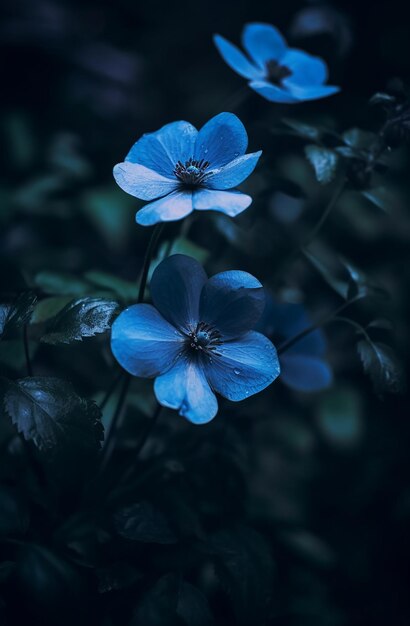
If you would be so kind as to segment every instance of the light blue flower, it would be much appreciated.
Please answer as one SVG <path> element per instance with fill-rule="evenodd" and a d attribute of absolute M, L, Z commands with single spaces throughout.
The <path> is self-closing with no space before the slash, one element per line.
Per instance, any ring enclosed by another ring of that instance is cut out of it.
<path fill-rule="evenodd" d="M 280 369 L 275 347 L 265 336 L 253 330 L 263 310 L 265 302 L 264 290 L 258 280 L 245 271 L 225 271 L 208 279 L 203 268 L 196 260 L 184 255 L 173 255 L 160 263 L 151 278 L 150 289 L 154 306 L 147 304 L 136 304 L 123 311 L 112 325 L 111 347 L 113 354 L 122 367 L 134 376 L 155 378 L 154 389 L 158 402 L 164 406 L 174 409 L 193 423 L 200 424 L 208 422 L 216 415 L 218 408 L 215 392 L 232 401 L 240 401 L 262 391 L 278 376 Z"/>
<path fill-rule="evenodd" d="M 288 48 L 286 41 L 277 29 L 272 25 L 261 23 L 251 23 L 244 26 L 242 37 L 242 43 L 248 57 L 223 37 L 219 35 L 214 35 L 214 42 L 225 62 L 237 73 L 248 80 L 250 87 L 269 101 L 284 103 L 294 103 L 326 97 L 336 93 L 341 89 L 335 86 L 325 85 L 328 75 L 327 67 L 324 61 L 301 50 Z"/>
<path fill-rule="evenodd" d="M 199 131 L 191 124 L 185 121 L 174 122 L 166 125 L 156 132 L 145 134 L 133 145 L 124 162 L 117 164 L 114 168 L 114 177 L 118 185 L 126 192 L 142 200 L 152 201 L 141 209 L 136 216 L 137 223 L 148 226 L 161 222 L 181 220 L 195 210 L 213 210 L 222 212 L 233 218 L 247 208 L 252 202 L 251 197 L 237 191 L 229 191 L 244 181 L 253 172 L 262 151 L 245 154 L 248 143 L 247 133 L 242 123 L 234 114 L 225 112 L 213 117 Z"/>
<path fill-rule="evenodd" d="M 296 391 L 310 392 L 323 390 L 332 383 L 333 377 L 332 370 L 325 359 L 326 347 L 326 339 L 322 330 L 317 329 L 304 337 L 279 356 L 281 371 L 280 381 Z M 311 326 L 311 322 L 303 305 L 287 303 L 279 303 L 268 293 L 265 309 L 258 325 L 258 329 L 273 339 L 278 347 Z"/>

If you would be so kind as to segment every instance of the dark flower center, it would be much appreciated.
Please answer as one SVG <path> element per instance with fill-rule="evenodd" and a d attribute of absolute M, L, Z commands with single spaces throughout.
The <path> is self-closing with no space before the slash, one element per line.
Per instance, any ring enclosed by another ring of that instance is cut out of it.
<path fill-rule="evenodd" d="M 190 332 L 188 335 L 188 344 L 190 348 L 196 351 L 201 351 L 206 353 L 210 352 L 215 354 L 217 349 L 222 343 L 222 337 L 217 329 L 204 322 L 199 322 L 195 330 Z"/>
<path fill-rule="evenodd" d="M 195 160 L 191 158 L 183 164 L 180 160 L 176 163 L 174 170 L 174 173 L 177 178 L 187 186 L 196 186 L 201 184 L 207 175 L 206 169 L 210 166 L 210 162 L 203 159 Z"/>
<path fill-rule="evenodd" d="M 265 66 L 266 68 L 266 80 L 272 83 L 272 84 L 280 86 L 282 82 L 282 80 L 292 75 L 291 71 L 288 67 L 281 65 L 275 60 L 271 60 L 266 62 Z"/>

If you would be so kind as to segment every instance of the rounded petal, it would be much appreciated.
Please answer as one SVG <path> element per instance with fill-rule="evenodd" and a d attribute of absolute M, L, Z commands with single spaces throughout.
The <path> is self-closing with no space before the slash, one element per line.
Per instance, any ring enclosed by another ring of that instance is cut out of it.
<path fill-rule="evenodd" d="M 248 137 L 244 126 L 237 116 L 232 113 L 224 112 L 217 115 L 207 122 L 200 130 L 197 137 L 195 148 L 195 159 L 199 160 L 203 159 L 209 162 L 212 169 L 221 167 L 245 153 L 248 143 Z"/>
<path fill-rule="evenodd" d="M 251 88 L 264 98 L 270 101 L 280 103 L 294 103 L 299 101 L 299 99 L 288 91 L 280 87 L 271 84 L 265 81 L 253 81 L 249 83 L 249 87 Z"/>
<path fill-rule="evenodd" d="M 231 217 L 234 217 L 244 211 L 252 202 L 252 197 L 237 191 L 220 191 L 208 189 L 201 189 L 193 193 L 193 206 L 195 210 L 213 210 L 221 212 Z"/>
<path fill-rule="evenodd" d="M 265 68 L 266 61 L 281 59 L 287 48 L 286 41 L 279 31 L 272 25 L 264 23 L 251 23 L 246 25 L 243 31 L 242 38 L 243 46 L 251 57 L 260 67 Z"/>
<path fill-rule="evenodd" d="M 233 270 L 219 273 L 208 280 L 202 290 L 200 300 L 199 313 L 201 321 L 207 322 L 218 329 L 225 338 L 237 337 L 253 328 L 262 314 L 265 304 L 265 295 L 263 287 L 257 279 L 247 272 Z"/>
<path fill-rule="evenodd" d="M 298 391 L 311 392 L 323 390 L 331 384 L 333 377 L 332 371 L 329 365 L 321 359 L 316 357 L 286 353 L 280 356 L 281 370 L 281 381 L 293 389 Z"/>
<path fill-rule="evenodd" d="M 208 422 L 214 418 L 218 409 L 217 399 L 212 391 L 201 367 L 199 363 L 182 356 L 169 371 L 156 379 L 154 385 L 154 391 L 158 401 L 162 405 L 174 409 L 179 409 L 179 413 L 190 421 L 196 424 L 203 424 Z"/>
<path fill-rule="evenodd" d="M 147 377 L 154 377 L 168 370 L 179 356 L 184 344 L 184 336 L 167 322 L 153 306 L 146 304 L 138 304 L 125 309 L 117 318 L 112 325 L 111 338 L 111 349 L 116 359 L 123 368 L 134 376 Z"/>
<path fill-rule="evenodd" d="M 131 195 L 143 200 L 151 200 L 165 195 L 170 193 L 178 187 L 178 182 L 175 178 L 172 180 L 142 165 L 129 162 L 123 162 L 114 166 L 113 173 L 114 177 L 118 185 L 126 192 Z"/>
<path fill-rule="evenodd" d="M 154 202 L 148 204 L 138 211 L 136 215 L 136 222 L 141 225 L 146 226 L 150 226 L 160 222 L 176 221 L 182 219 L 191 213 L 193 209 L 192 202 L 192 192 L 183 190 L 185 191 L 175 191 L 168 195 Z"/>
<path fill-rule="evenodd" d="M 305 101 L 318 99 L 330 96 L 335 94 L 339 92 L 340 88 L 336 86 L 326 85 L 313 86 L 311 87 L 305 86 L 301 87 L 290 82 L 289 78 L 286 82 L 287 82 L 287 88 L 289 89 L 289 93 L 293 96 L 299 101 Z"/>
<path fill-rule="evenodd" d="M 150 291 L 154 304 L 166 320 L 186 332 L 195 328 L 199 320 L 199 300 L 202 289 L 207 280 L 207 276 L 202 266 L 194 259 L 188 256 L 177 254 L 169 257 L 162 261 L 154 271 L 150 285 Z"/>
<path fill-rule="evenodd" d="M 185 121 L 178 121 L 167 124 L 157 131 L 143 135 L 133 146 L 127 156 L 126 161 L 138 163 L 156 171 L 165 176 L 174 177 L 173 172 L 176 164 L 180 159 L 183 163 L 193 156 L 194 147 L 198 131 L 193 125 Z"/>
<path fill-rule="evenodd" d="M 252 64 L 238 48 L 223 37 L 217 34 L 213 38 L 215 44 L 222 57 L 229 67 L 243 77 L 248 79 L 257 78 L 263 76 L 261 69 Z"/>
<path fill-rule="evenodd" d="M 253 171 L 263 151 L 258 151 L 258 152 L 247 154 L 237 158 L 221 168 L 215 171 L 206 178 L 205 183 L 207 188 L 222 190 L 229 189 L 235 187 L 244 181 Z"/>
<path fill-rule="evenodd" d="M 233 401 L 239 401 L 251 396 L 263 390 L 275 380 L 281 371 L 275 347 L 268 339 L 259 333 L 252 331 L 239 338 L 225 344 L 220 348 L 221 356 L 216 356 L 206 363 L 205 369 L 208 380 L 212 388 L 226 398 Z"/>
<path fill-rule="evenodd" d="M 295 49 L 288 49 L 285 53 L 281 60 L 281 64 L 285 66 L 291 70 L 292 74 L 288 79 L 284 79 L 283 84 L 286 85 L 288 80 L 296 85 L 305 86 L 321 85 L 327 80 L 328 74 L 327 64 L 321 58 L 313 56 L 303 51 Z"/>

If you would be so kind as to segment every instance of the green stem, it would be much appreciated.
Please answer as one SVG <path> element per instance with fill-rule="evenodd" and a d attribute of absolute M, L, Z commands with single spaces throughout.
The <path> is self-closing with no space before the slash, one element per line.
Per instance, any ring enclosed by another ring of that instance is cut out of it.
<path fill-rule="evenodd" d="M 344 177 L 334 191 L 334 192 L 320 218 L 304 242 L 301 247 L 302 250 L 308 247 L 316 237 L 326 221 L 333 209 L 343 192 L 345 187 L 346 181 Z"/>
<path fill-rule="evenodd" d="M 151 261 L 153 255 L 160 236 L 162 232 L 164 226 L 163 222 L 155 226 L 149 243 L 147 249 L 144 259 L 140 282 L 139 290 L 138 294 L 137 303 L 142 303 L 144 299 L 145 290 L 148 277 L 149 269 Z"/>
<path fill-rule="evenodd" d="M 23 330 L 23 338 L 25 357 L 26 361 L 27 375 L 30 377 L 34 376 L 33 375 L 33 370 L 29 351 L 28 330 L 28 325 L 24 323 Z"/>
<path fill-rule="evenodd" d="M 102 452 L 100 466 L 100 472 L 103 472 L 107 466 L 110 460 L 115 447 L 116 437 L 123 421 L 120 419 L 124 414 L 123 410 L 127 393 L 132 379 L 129 373 L 122 374 L 123 379 L 123 383 L 116 408 L 113 416 L 108 434 L 105 440 L 105 444 Z"/>

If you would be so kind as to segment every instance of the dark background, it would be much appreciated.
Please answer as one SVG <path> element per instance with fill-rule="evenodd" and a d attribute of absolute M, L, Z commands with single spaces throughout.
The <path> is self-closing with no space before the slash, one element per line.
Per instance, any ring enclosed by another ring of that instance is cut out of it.
<path fill-rule="evenodd" d="M 239 222 L 245 230 L 228 237 L 226 227 L 207 215 L 193 223 L 188 238 L 204 251 L 209 274 L 232 267 L 250 271 L 273 290 L 293 289 L 315 317 L 337 306 L 340 299 L 306 262 L 301 259 L 276 275 L 285 254 L 314 225 L 331 192 L 317 184 L 303 159 L 303 142 L 277 132 L 282 116 L 314 121 L 340 131 L 356 126 L 377 131 L 384 119 L 380 109 L 368 107 L 369 97 L 410 77 L 410 26 L 404 2 L 243 2 L 176 2 L 2 0 L 0 25 L 1 145 L 0 221 L 1 282 L 3 292 L 19 291 L 24 283 L 37 286 L 35 275 L 46 270 L 68 272 L 77 277 L 97 268 L 134 281 L 139 273 L 150 232 L 133 223 L 138 202 L 117 189 L 110 172 L 139 136 L 173 120 L 186 119 L 199 126 L 221 110 L 234 110 L 247 127 L 251 148 L 265 150 L 260 170 L 248 184 L 255 203 Z M 129 624 L 201 624 L 198 599 L 190 617 L 172 619 L 175 581 L 150 600 L 149 591 L 164 574 L 175 573 L 206 595 L 216 624 L 307 626 L 406 626 L 410 623 L 409 564 L 410 481 L 408 405 L 406 393 L 379 395 L 363 371 L 355 351 L 355 334 L 349 328 L 332 324 L 325 328 L 335 377 L 333 388 L 317 394 L 293 394 L 278 382 L 255 398 L 238 405 L 221 402 L 221 411 L 211 425 L 197 429 L 172 412 L 166 412 L 135 473 L 141 477 L 121 501 L 122 507 L 143 498 L 158 505 L 181 539 L 177 547 L 151 543 L 137 547 L 105 539 L 113 511 L 92 502 L 78 504 L 82 475 L 55 483 L 46 473 L 45 482 L 55 505 L 40 514 L 21 480 L 22 466 L 13 464 L 15 450 L 5 452 L 1 476 L 6 487 L 17 485 L 32 514 L 25 541 L 48 549 L 47 555 L 17 554 L 12 544 L 4 544 L 4 562 L 19 563 L 10 578 L 0 579 L 2 596 L 0 620 L 9 625 L 33 618 L 46 623 Z M 395 330 L 387 338 L 405 365 L 408 358 L 409 190 L 407 148 L 401 144 L 393 153 L 387 178 L 394 190 L 394 205 L 387 214 L 356 202 L 354 192 L 344 195 L 320 236 L 319 244 L 332 256 L 345 255 L 388 292 L 390 297 L 354 306 L 351 316 L 362 323 L 381 317 L 391 318 Z M 331 82 L 342 87 L 340 96 L 287 108 L 243 91 L 244 81 L 224 64 L 211 41 L 216 32 L 239 44 L 241 28 L 248 20 L 274 23 L 293 45 L 321 55 L 329 62 Z M 118 371 L 109 354 L 107 335 L 68 347 L 33 346 L 36 374 L 69 379 L 80 394 L 99 400 Z M 122 441 L 122 457 L 133 463 L 132 446 L 153 406 L 151 386 L 135 382 Z M 269 208 L 272 195 L 285 180 L 304 180 L 306 197 L 298 221 L 283 221 Z M 16 378 L 26 375 L 19 359 L 12 364 L 1 352 L 1 375 Z M 316 10 L 324 27 L 311 37 L 303 31 L 307 9 Z M 221 543 L 228 563 L 220 584 L 212 566 Z M 137 617 L 143 602 L 166 606 L 160 616 Z M 111 580 L 101 592 L 101 570 Z M 156 456 L 164 459 L 159 470 L 151 471 Z M 170 225 L 164 239 L 175 235 L 179 226 Z M 107 426 L 113 409 L 111 403 L 103 414 Z M 67 466 L 73 476 L 76 459 L 70 457 Z"/>

